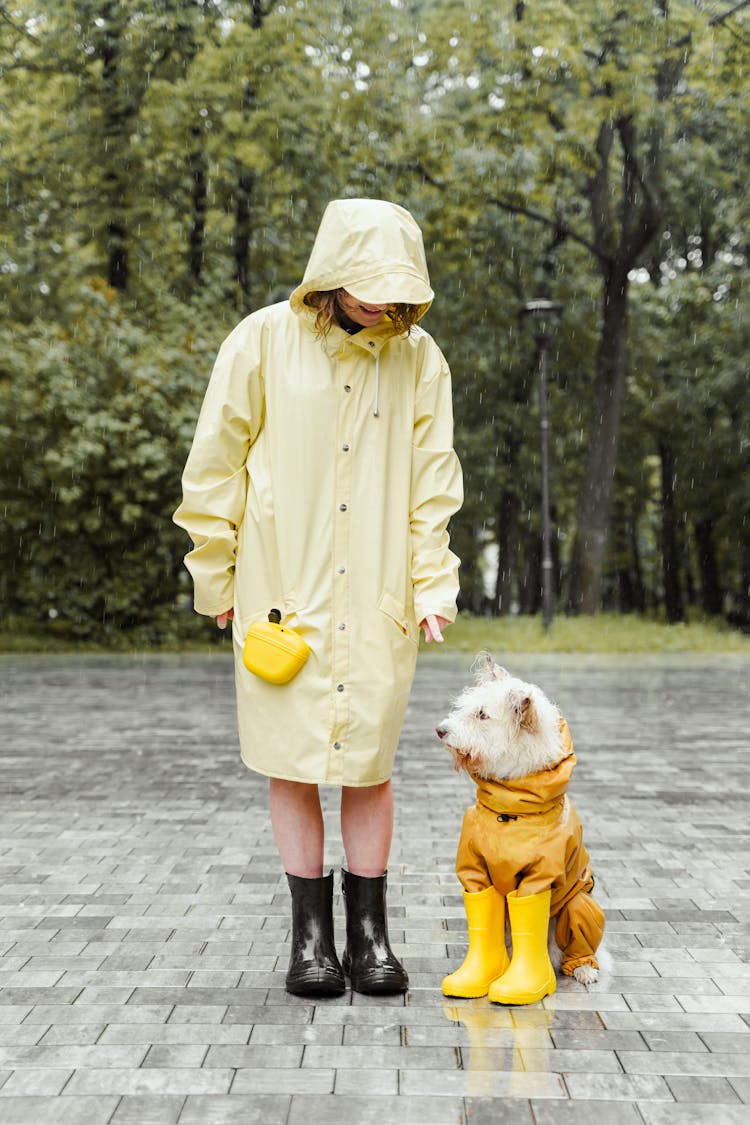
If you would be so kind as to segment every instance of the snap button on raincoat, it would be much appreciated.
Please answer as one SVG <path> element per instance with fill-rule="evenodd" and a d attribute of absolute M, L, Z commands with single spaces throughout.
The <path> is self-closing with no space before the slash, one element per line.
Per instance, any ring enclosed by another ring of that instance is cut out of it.
<path fill-rule="evenodd" d="M 195 544 L 185 561 L 194 581 L 196 611 L 212 616 L 234 608 L 233 633 L 239 733 L 243 762 L 259 773 L 301 782 L 357 786 L 379 784 L 389 779 L 416 665 L 420 622 L 429 612 L 453 621 L 456 612 L 458 558 L 450 551 L 446 524 L 462 502 L 461 471 L 452 443 L 451 373 L 436 343 L 418 326 L 399 336 L 389 319 L 350 335 L 335 325 L 323 339 L 315 331 L 315 312 L 304 304 L 305 293 L 342 287 L 367 304 L 413 303 L 424 313 L 432 298 L 419 228 L 406 210 L 380 200 L 339 200 L 326 209 L 303 280 L 287 301 L 260 310 L 242 321 L 222 345 L 208 387 L 183 477 L 183 500 L 174 517 Z M 299 631 L 312 651 L 298 677 L 282 687 L 264 682 L 244 668 L 242 650 L 247 628 L 274 607 L 281 609 L 283 622 Z"/>

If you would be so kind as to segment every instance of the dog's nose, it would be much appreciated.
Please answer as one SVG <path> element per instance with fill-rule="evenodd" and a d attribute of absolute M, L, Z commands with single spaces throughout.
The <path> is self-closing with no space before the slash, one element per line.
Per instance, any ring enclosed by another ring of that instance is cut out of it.
<path fill-rule="evenodd" d="M 447 733 L 447 729 L 443 727 L 439 726 L 436 728 L 436 732 L 439 738 L 444 739 Z"/>

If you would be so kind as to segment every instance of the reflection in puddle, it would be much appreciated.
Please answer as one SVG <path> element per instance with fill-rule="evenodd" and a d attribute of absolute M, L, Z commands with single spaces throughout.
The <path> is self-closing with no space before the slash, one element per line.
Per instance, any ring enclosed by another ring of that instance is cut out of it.
<path fill-rule="evenodd" d="M 491 1005 L 486 997 L 474 1000 L 443 1000 L 443 1011 L 445 1018 L 466 1028 L 468 1044 L 462 1046 L 463 1067 L 467 1075 L 466 1096 L 487 1097 L 501 1095 L 507 1096 L 534 1097 L 529 1073 L 525 1071 L 522 1049 L 534 1049 L 534 1073 L 548 1072 L 546 1052 L 551 1045 L 550 1034 L 555 1014 L 554 1010 L 535 1005 L 521 1008 Z"/>

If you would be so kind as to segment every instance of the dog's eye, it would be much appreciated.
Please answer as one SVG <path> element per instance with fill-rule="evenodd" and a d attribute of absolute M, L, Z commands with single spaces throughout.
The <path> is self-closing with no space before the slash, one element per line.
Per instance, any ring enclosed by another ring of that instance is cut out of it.
<path fill-rule="evenodd" d="M 480 709 L 476 714 L 476 718 L 480 720 L 486 720 L 490 718 L 490 717 L 484 710 Z"/>

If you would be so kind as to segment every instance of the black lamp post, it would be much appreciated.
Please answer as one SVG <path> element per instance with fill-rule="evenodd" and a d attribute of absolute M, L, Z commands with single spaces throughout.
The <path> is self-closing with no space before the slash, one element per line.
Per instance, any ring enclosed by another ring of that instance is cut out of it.
<path fill-rule="evenodd" d="M 553 567 L 551 544 L 549 461 L 549 440 L 547 351 L 552 338 L 557 329 L 562 311 L 562 304 L 542 297 L 526 302 L 523 308 L 523 315 L 530 320 L 537 348 L 540 390 L 541 469 L 542 475 L 541 490 L 542 512 L 542 606 L 544 631 L 548 631 L 552 621 L 554 608 Z"/>

